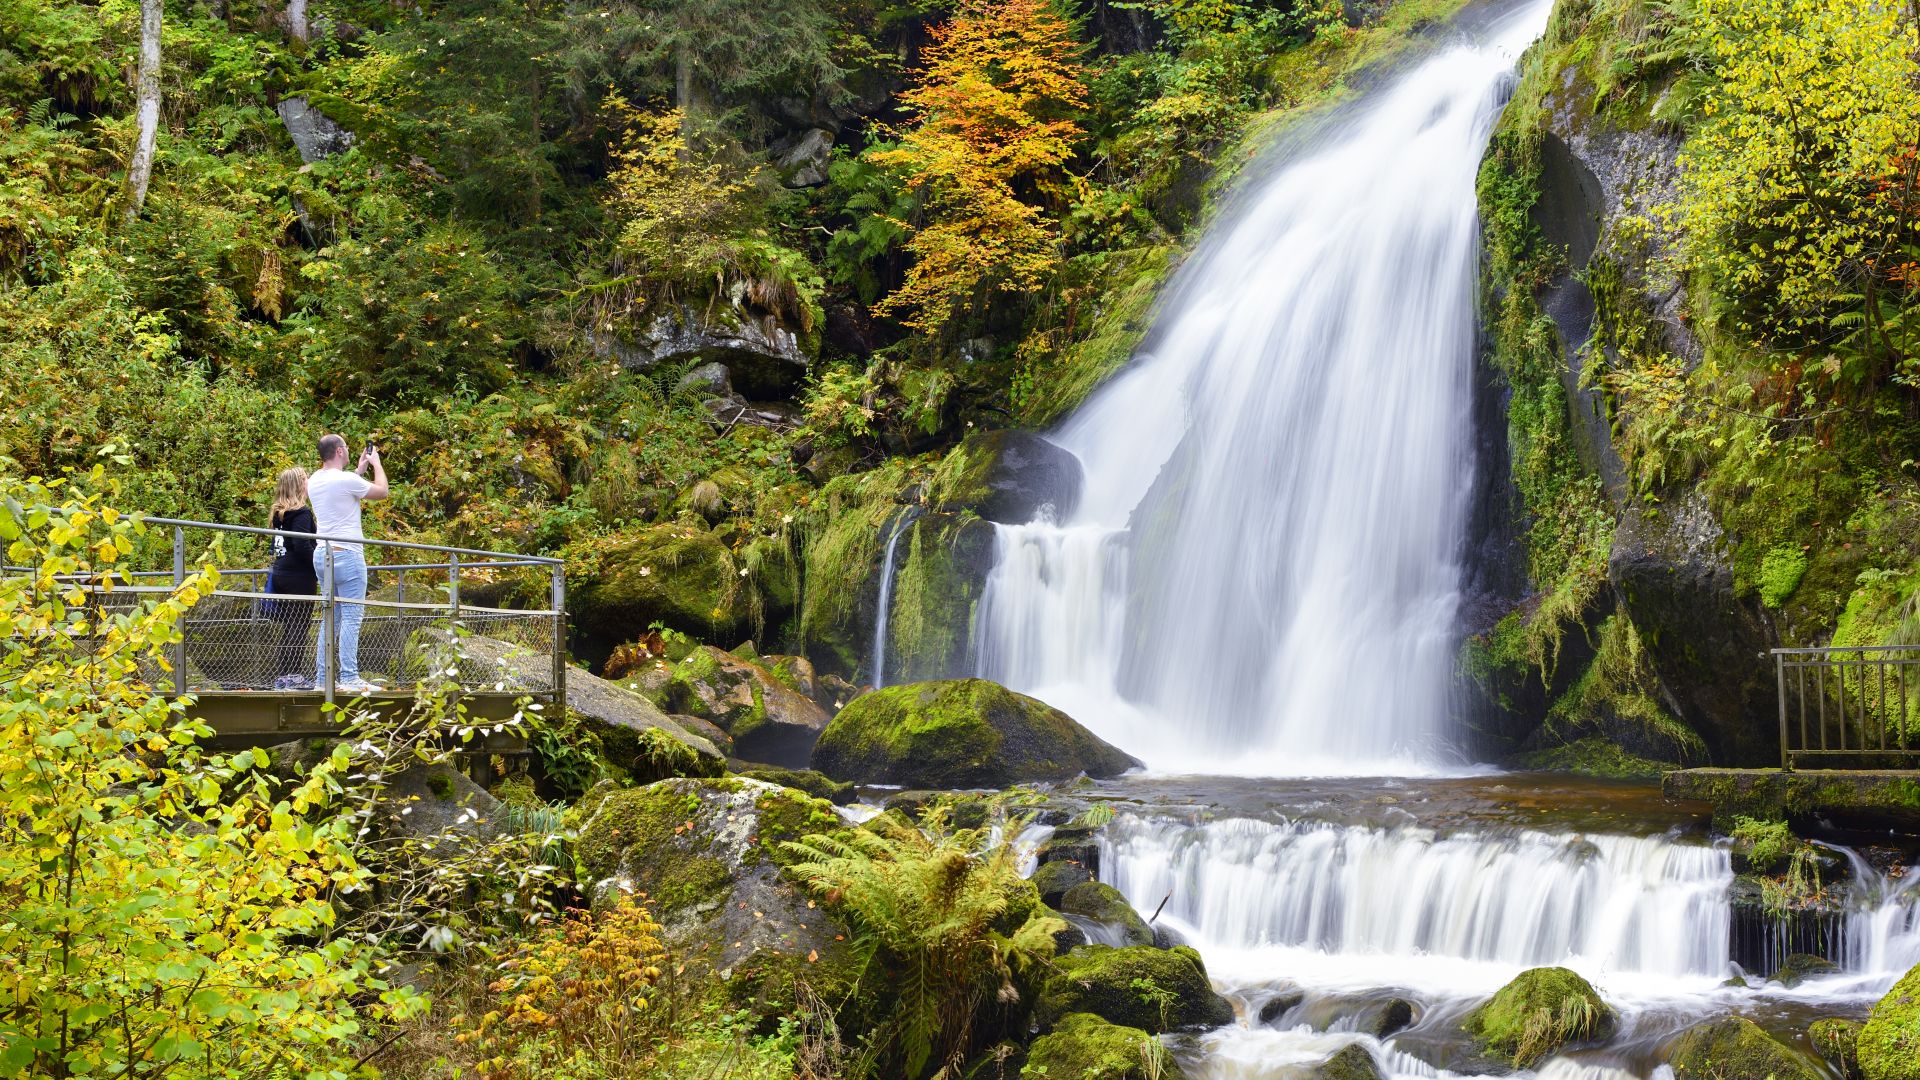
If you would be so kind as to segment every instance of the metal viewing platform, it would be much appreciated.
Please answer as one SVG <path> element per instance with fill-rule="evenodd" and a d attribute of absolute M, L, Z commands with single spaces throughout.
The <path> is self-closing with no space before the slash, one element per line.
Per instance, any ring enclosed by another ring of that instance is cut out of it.
<path fill-rule="evenodd" d="M 527 697 L 556 709 L 565 701 L 567 657 L 564 566 L 560 559 L 400 541 L 352 538 L 148 516 L 150 530 L 171 532 L 171 568 L 122 571 L 127 584 L 89 585 L 90 600 L 104 612 L 125 611 L 181 588 L 192 570 L 211 565 L 220 572 L 219 586 L 185 613 L 166 669 L 157 664 L 143 666 L 142 677 L 165 697 L 187 700 L 186 711 L 214 728 L 216 745 L 237 748 L 340 733 L 346 714 L 327 707 L 351 699 L 359 709 L 405 711 L 423 685 L 452 686 L 471 717 L 479 721 L 507 719 Z M 366 597 L 338 596 L 329 556 L 315 596 L 267 592 L 274 538 L 309 540 L 331 555 L 337 545 L 360 545 L 369 565 Z M 376 689 L 349 693 L 340 685 L 339 635 L 327 634 L 325 649 L 317 648 L 319 629 L 351 606 L 362 614 L 358 654 L 360 675 Z M 496 753 L 524 750 L 524 738 L 496 735 L 477 748 Z"/>

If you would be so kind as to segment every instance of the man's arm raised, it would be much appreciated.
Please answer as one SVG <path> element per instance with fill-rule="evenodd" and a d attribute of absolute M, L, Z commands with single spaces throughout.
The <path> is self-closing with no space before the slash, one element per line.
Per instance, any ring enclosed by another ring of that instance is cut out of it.
<path fill-rule="evenodd" d="M 387 499 L 390 494 L 388 480 L 377 448 L 369 447 L 366 453 L 368 462 L 371 466 L 373 474 L 370 488 L 363 498 L 370 501 Z"/>

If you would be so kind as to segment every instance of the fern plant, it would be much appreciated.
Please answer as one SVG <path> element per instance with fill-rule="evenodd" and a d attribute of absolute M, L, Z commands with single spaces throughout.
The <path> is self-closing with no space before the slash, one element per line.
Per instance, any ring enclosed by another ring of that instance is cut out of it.
<path fill-rule="evenodd" d="M 789 868 L 808 888 L 846 919 L 854 931 L 853 946 L 865 978 L 884 970 L 896 999 L 891 1015 L 872 1035 L 882 1073 L 897 1076 L 952 1076 L 980 1040 L 989 1016 L 1003 1022 L 1019 1014 L 1024 1003 L 1020 984 L 1055 954 L 1054 936 L 1067 925 L 1046 911 L 1019 872 L 1017 856 L 1009 842 L 990 842 L 988 829 L 950 830 L 945 808 L 930 809 L 917 828 L 882 817 L 876 827 L 808 837 L 783 845 L 799 860 Z M 1000 831 L 1002 837 L 1018 834 L 1017 824 Z"/>

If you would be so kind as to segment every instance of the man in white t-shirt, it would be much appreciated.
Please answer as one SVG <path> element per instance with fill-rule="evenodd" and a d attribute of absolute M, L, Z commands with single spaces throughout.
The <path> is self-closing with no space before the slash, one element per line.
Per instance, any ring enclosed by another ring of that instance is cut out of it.
<path fill-rule="evenodd" d="M 377 448 L 365 447 L 355 472 L 345 471 L 349 453 L 345 439 L 339 434 L 326 434 L 318 442 L 321 467 L 308 477 L 307 489 L 319 536 L 345 538 L 347 542 L 317 542 L 314 552 L 315 573 L 324 590 L 329 578 L 328 561 L 331 557 L 332 596 L 343 601 L 364 600 L 369 580 L 362 545 L 349 541 L 364 538 L 360 511 L 364 501 L 388 498 L 389 485 Z M 334 603 L 333 631 L 339 634 L 336 690 L 357 694 L 378 689 L 363 679 L 358 670 L 359 631 L 364 613 L 363 603 Z M 330 632 L 324 619 L 317 645 L 315 686 L 325 686 Z M 372 480 L 363 476 L 371 468 Z"/>

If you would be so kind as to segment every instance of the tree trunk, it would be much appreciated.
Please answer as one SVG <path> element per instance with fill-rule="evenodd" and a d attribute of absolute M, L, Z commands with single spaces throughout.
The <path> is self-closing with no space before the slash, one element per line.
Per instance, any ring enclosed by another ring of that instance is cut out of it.
<path fill-rule="evenodd" d="M 137 137 L 128 175 L 128 198 L 126 218 L 130 222 L 139 216 L 147 194 L 154 157 L 160 106 L 160 68 L 163 0 L 141 0 L 141 35 L 136 94 Z"/>
<path fill-rule="evenodd" d="M 307 15 L 308 0 L 288 0 L 286 10 L 289 32 L 293 38 L 306 43 L 310 37 L 310 30 Z"/>
<path fill-rule="evenodd" d="M 691 45 L 683 38 L 675 48 L 675 105 L 681 112 L 681 135 L 687 142 L 690 151 L 693 130 L 694 98 L 694 78 Z"/>

